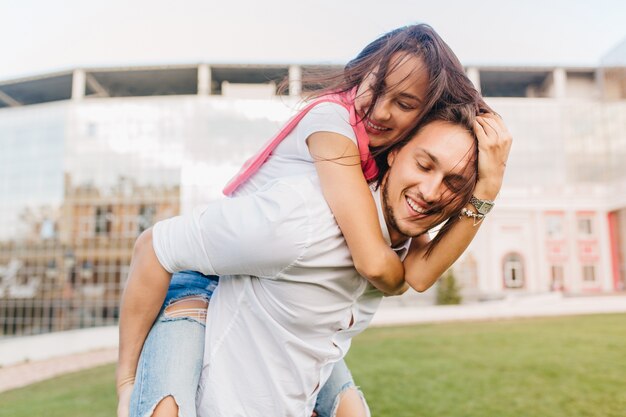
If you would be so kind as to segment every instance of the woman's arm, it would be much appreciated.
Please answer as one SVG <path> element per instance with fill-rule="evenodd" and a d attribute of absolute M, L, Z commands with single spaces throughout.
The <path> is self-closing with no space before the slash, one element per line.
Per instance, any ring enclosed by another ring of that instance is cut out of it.
<path fill-rule="evenodd" d="M 473 219 L 464 217 L 453 226 L 432 251 L 429 256 L 426 255 L 427 249 L 423 241 L 414 240 L 404 263 L 406 282 L 418 292 L 423 292 L 432 286 L 436 281 L 458 258 L 468 246 L 478 231 L 480 224 L 474 225 Z M 478 141 L 478 179 L 474 194 L 479 199 L 494 200 L 500 190 L 508 156 L 512 142 L 512 138 L 501 118 L 492 114 L 487 114 L 477 118 L 474 128 Z M 467 208 L 475 212 L 475 207 L 468 204 Z"/>
<path fill-rule="evenodd" d="M 393 295 L 403 293 L 404 275 L 404 268 L 399 258 L 383 237 L 375 204 L 371 192 L 362 172 L 358 148 L 350 139 L 340 134 L 329 132 L 317 132 L 310 135 L 307 140 L 310 153 L 314 160 L 324 196 L 345 238 L 357 271 L 377 288 L 386 294 Z"/>
<path fill-rule="evenodd" d="M 138 362 L 143 344 L 165 298 L 172 275 L 163 268 L 157 258 L 152 245 L 152 229 L 148 229 L 141 234 L 135 244 L 133 252 L 128 280 L 122 298 L 119 327 L 119 352 L 117 374 L 117 388 L 119 400 L 118 409 L 118 417 L 127 415 L 129 402 Z"/>

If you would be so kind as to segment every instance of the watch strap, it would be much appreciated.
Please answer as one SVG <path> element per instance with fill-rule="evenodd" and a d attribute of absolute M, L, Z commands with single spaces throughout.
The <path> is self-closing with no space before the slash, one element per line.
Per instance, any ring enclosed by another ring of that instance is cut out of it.
<path fill-rule="evenodd" d="M 471 196 L 470 201 L 469 201 L 476 209 L 478 213 L 484 216 L 485 215 L 490 212 L 494 205 L 494 201 L 488 200 L 483 200 L 479 199 L 474 196 Z"/>

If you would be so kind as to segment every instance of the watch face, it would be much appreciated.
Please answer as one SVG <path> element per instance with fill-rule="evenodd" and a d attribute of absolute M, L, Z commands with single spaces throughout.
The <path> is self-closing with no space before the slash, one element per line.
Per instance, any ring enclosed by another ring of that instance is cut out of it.
<path fill-rule="evenodd" d="M 476 209 L 478 210 L 480 214 L 486 214 L 491 210 L 494 205 L 495 204 L 486 201 L 482 201 L 480 205 L 481 206 Z"/>
<path fill-rule="evenodd" d="M 472 196 L 470 200 L 470 202 L 476 209 L 478 213 L 482 215 L 486 215 L 491 210 L 495 203 L 489 200 L 481 200 L 473 196 Z"/>

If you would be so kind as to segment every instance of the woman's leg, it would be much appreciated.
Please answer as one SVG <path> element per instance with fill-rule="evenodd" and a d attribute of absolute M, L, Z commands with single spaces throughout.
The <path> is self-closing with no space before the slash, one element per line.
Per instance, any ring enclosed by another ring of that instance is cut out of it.
<path fill-rule="evenodd" d="M 370 417 L 370 413 L 369 408 L 362 393 L 354 383 L 352 376 L 343 359 L 335 364 L 331 375 L 319 392 L 315 408 L 318 417 Z"/>
<path fill-rule="evenodd" d="M 206 313 L 209 300 L 217 283 L 217 277 L 206 277 L 198 273 L 187 272 L 174 275 L 163 307 L 144 344 L 138 367 L 130 405 L 130 417 L 179 417 L 196 417 L 195 398 L 203 361 Z"/>

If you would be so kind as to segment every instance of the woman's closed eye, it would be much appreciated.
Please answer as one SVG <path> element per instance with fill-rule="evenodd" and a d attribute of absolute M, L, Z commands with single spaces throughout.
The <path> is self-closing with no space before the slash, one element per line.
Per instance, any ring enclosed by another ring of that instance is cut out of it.
<path fill-rule="evenodd" d="M 418 107 L 415 105 L 404 101 L 398 100 L 397 102 L 399 107 L 403 110 L 407 111 L 411 111 L 416 109 Z"/>

